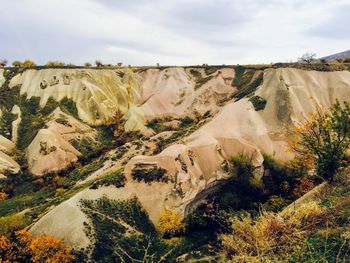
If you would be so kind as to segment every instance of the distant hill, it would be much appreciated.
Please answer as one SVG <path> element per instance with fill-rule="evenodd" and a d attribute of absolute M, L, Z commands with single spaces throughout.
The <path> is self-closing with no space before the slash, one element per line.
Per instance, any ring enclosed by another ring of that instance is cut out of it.
<path fill-rule="evenodd" d="M 347 51 L 346 51 L 338 53 L 324 57 L 320 58 L 323 59 L 324 59 L 328 61 L 338 59 L 350 58 L 350 50 L 349 50 Z"/>

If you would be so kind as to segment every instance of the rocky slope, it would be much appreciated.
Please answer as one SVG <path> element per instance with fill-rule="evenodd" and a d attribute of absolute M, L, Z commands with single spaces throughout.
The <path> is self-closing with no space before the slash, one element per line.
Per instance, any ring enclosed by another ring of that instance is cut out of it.
<path fill-rule="evenodd" d="M 325 57 L 320 58 L 322 59 L 326 59 L 324 60 L 329 61 L 339 59 L 343 59 L 350 58 L 350 50 L 348 50 L 343 52 L 342 52 L 327 56 Z"/>
<path fill-rule="evenodd" d="M 48 173 L 66 169 L 81 158 L 82 150 L 72 142 L 90 141 L 92 145 L 99 140 L 97 128 L 110 122 L 115 125 L 115 113 L 121 113 L 123 117 L 122 123 L 126 131 L 140 131 L 140 138 L 108 148 L 103 165 L 86 176 L 79 184 L 83 186 L 103 177 L 111 171 L 122 171 L 126 178 L 124 187 L 102 185 L 94 188 L 82 187 L 63 202 L 59 202 L 37 221 L 30 230 L 37 234 L 52 234 L 63 239 L 75 247 L 86 247 L 92 242 L 85 232 L 85 226 L 90 221 L 79 206 L 82 199 L 94 200 L 104 196 L 114 199 L 126 199 L 136 196 L 154 223 L 158 222 L 161 212 L 167 207 L 186 214 L 193 210 L 210 192 L 217 191 L 229 176 L 228 169 L 230 158 L 243 153 L 250 156 L 257 168 L 255 176 L 258 180 L 263 174 L 263 153 L 267 153 L 284 162 L 292 157 L 288 150 L 288 127 L 308 116 L 315 108 L 313 100 L 325 107 L 329 106 L 337 99 L 341 100 L 350 99 L 350 71 L 321 72 L 284 68 L 263 70 L 239 67 L 210 67 L 188 68 L 176 67 L 162 69 L 151 68 L 116 70 L 108 69 L 30 69 L 3 80 L 3 91 L 12 92 L 19 88 L 17 96 L 28 99 L 36 97 L 42 110 L 54 103 L 50 114 L 42 118 L 44 123 L 24 148 L 29 171 L 33 176 L 44 176 Z M 0 172 L 7 170 L 13 173 L 18 172 L 19 167 L 10 153 L 16 145 L 4 137 L 0 137 L 0 160 L 4 160 L 4 166 L 0 161 Z M 24 134 L 22 124 L 13 117 L 11 134 L 3 127 L 3 135 L 13 139 Z M 21 118 L 27 116 L 23 101 L 16 101 L 12 103 L 2 102 L 1 107 L 3 116 L 17 104 L 22 113 Z M 76 115 L 61 111 L 66 106 L 58 103 L 66 98 L 70 99 L 76 107 Z M 146 179 L 153 176 L 159 179 L 151 181 Z M 19 135 L 14 136 L 18 127 Z M 117 137 L 124 137 L 118 132 Z"/>

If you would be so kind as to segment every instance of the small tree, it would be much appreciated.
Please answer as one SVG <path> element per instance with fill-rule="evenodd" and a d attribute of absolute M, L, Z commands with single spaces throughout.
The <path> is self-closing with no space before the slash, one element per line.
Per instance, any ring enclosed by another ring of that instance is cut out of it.
<path fill-rule="evenodd" d="M 50 61 L 44 66 L 49 67 L 61 67 L 65 66 L 65 63 L 64 62 L 56 61 Z"/>
<path fill-rule="evenodd" d="M 320 105 L 316 103 L 316 112 L 310 114 L 310 118 L 305 120 L 294 128 L 293 132 L 294 136 L 294 140 L 291 144 L 291 148 L 297 153 L 298 157 L 302 158 L 307 162 L 308 161 L 313 163 L 319 176 L 331 182 L 333 181 L 335 174 L 339 171 L 343 164 L 342 162 L 345 158 L 346 152 L 350 145 L 350 102 L 344 102 L 342 106 L 338 99 L 335 104 L 327 111 L 324 111 Z"/>
<path fill-rule="evenodd" d="M 27 68 L 31 68 L 36 66 L 36 64 L 31 60 L 28 59 L 26 60 L 22 63 L 22 67 Z"/>
<path fill-rule="evenodd" d="M 87 62 L 85 62 L 84 65 L 86 67 L 91 67 L 92 66 L 91 63 Z"/>
<path fill-rule="evenodd" d="M 310 64 L 315 60 L 316 56 L 316 54 L 311 52 L 308 52 L 304 54 L 297 60 L 302 63 Z"/>
<path fill-rule="evenodd" d="M 0 67 L 5 67 L 7 65 L 8 61 L 9 60 L 3 59 L 1 60 L 0 61 Z"/>
<path fill-rule="evenodd" d="M 12 62 L 12 66 L 15 67 L 19 68 L 23 65 L 22 64 L 20 61 L 16 60 Z"/>
<path fill-rule="evenodd" d="M 96 67 L 103 67 L 103 64 L 100 60 L 96 60 L 95 63 Z"/>

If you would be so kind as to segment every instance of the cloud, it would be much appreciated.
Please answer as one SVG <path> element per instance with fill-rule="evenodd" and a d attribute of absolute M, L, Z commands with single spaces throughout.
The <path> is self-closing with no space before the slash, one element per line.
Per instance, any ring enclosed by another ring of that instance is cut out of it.
<path fill-rule="evenodd" d="M 334 7 L 326 18 L 327 19 L 321 19 L 321 22 L 315 26 L 314 26 L 305 32 L 306 34 L 310 34 L 318 37 L 332 39 L 350 39 L 349 27 L 350 23 L 350 3 L 349 3 Z"/>
<path fill-rule="evenodd" d="M 251 0 L 130 0 L 126 1 L 116 0 L 12 0 L 2 2 L 0 13 L 0 57 L 5 57 L 10 60 L 32 58 L 39 63 L 45 63 L 50 60 L 60 60 L 79 64 L 100 59 L 106 63 L 122 62 L 135 65 L 174 64 L 182 65 L 207 63 L 217 64 L 258 63 L 294 59 L 307 50 L 326 55 L 330 52 L 349 49 L 345 25 L 349 24 L 349 19 L 346 14 L 350 11 L 345 0 L 267 0 L 263 1 Z M 319 41 L 321 37 L 326 39 Z"/>

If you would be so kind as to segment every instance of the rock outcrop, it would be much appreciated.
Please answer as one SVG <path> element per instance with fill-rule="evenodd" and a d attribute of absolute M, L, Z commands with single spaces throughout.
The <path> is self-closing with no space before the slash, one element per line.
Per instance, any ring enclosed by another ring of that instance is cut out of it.
<path fill-rule="evenodd" d="M 11 173 L 18 173 L 20 169 L 19 165 L 16 161 L 12 160 L 14 159 L 7 154 L 12 153 L 15 148 L 15 146 L 11 141 L 4 137 L 0 135 L 0 179 L 5 177 L 4 173 L 8 172 Z"/>
<path fill-rule="evenodd" d="M 124 171 L 127 179 L 125 187 L 121 188 L 110 187 L 101 187 L 95 190 L 86 189 L 55 208 L 36 223 L 32 229 L 34 233 L 53 234 L 64 239 L 73 246 L 82 247 L 88 245 L 88 240 L 83 230 L 83 225 L 86 219 L 79 207 L 79 199 L 95 199 L 105 195 L 110 198 L 121 199 L 137 196 L 144 208 L 149 214 L 152 221 L 156 223 L 159 219 L 160 212 L 166 207 L 186 213 L 192 210 L 207 193 L 214 190 L 230 176 L 227 171 L 227 162 L 235 155 L 244 153 L 251 156 L 254 164 L 261 169 L 255 176 L 262 176 L 262 153 L 268 153 L 285 162 L 293 156 L 286 151 L 288 144 L 288 126 L 305 118 L 308 113 L 315 110 L 313 100 L 326 107 L 330 106 L 337 98 L 341 100 L 350 99 L 350 71 L 326 72 L 306 71 L 288 68 L 265 70 L 263 84 L 257 88 L 254 95 L 266 100 L 266 104 L 262 110 L 257 111 L 248 97 L 237 101 L 230 100 L 222 107 L 211 101 L 212 95 L 208 97 L 209 103 L 198 102 L 200 106 L 196 107 L 200 90 L 218 93 L 231 94 L 236 89 L 229 86 L 234 74 L 231 68 L 214 73 L 212 78 L 199 88 L 194 89 L 195 81 L 182 69 L 175 68 L 164 71 L 150 69 L 140 74 L 143 79 L 142 104 L 141 108 L 146 119 L 168 116 L 179 117 L 188 112 L 213 110 L 218 112 L 211 121 L 177 143 L 170 145 L 158 154 L 151 156 L 140 155 L 134 157 L 127 163 Z M 157 167 L 165 170 L 169 182 L 137 182 L 133 176 L 133 171 L 142 167 Z M 60 221 L 68 212 L 74 220 L 74 228 L 65 226 L 64 231 Z M 183 101 L 178 104 L 183 92 L 186 94 Z M 172 89 L 178 83 L 182 85 Z"/>
<path fill-rule="evenodd" d="M 10 87 L 21 86 L 20 91 L 22 95 L 26 93 L 27 98 L 36 97 L 40 97 L 40 106 L 44 107 L 50 97 L 60 102 L 63 98 L 72 99 L 76 105 L 80 119 L 92 125 L 97 125 L 102 124 L 109 120 L 114 118 L 114 116 L 117 111 L 123 114 L 128 114 L 137 104 L 139 100 L 139 85 L 136 77 L 129 76 L 134 74 L 130 68 L 120 73 L 113 70 L 83 69 L 44 69 L 40 70 L 32 69 L 28 69 L 12 78 L 10 82 Z M 134 122 L 127 124 L 134 129 L 141 129 L 144 120 L 136 118 L 142 116 L 135 116 L 129 120 Z"/>
<path fill-rule="evenodd" d="M 39 130 L 38 133 L 27 149 L 28 168 L 31 173 L 36 176 L 41 176 L 47 173 L 59 171 L 69 167 L 76 161 L 81 154 L 78 150 L 74 148 L 70 142 L 73 140 L 78 141 L 85 139 L 91 141 L 95 140 L 96 134 L 94 129 L 85 124 L 82 123 L 71 116 L 62 112 L 58 107 L 49 117 L 51 120 L 46 124 L 47 128 Z"/>

